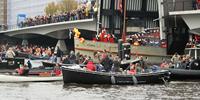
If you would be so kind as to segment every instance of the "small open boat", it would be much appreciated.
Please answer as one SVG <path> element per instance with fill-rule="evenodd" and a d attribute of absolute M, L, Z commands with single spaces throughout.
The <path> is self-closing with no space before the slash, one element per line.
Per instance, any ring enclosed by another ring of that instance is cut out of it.
<path fill-rule="evenodd" d="M 189 79 L 187 80 L 193 79 L 191 80 L 196 79 L 200 79 L 200 60 L 196 59 L 198 60 L 195 60 L 191 62 L 190 62 L 189 66 L 186 67 L 181 65 L 171 68 L 167 69 L 171 72 L 171 78 L 174 80 L 184 80 Z"/>
<path fill-rule="evenodd" d="M 169 71 L 165 70 L 159 71 L 158 72 L 144 73 L 133 75 L 118 73 L 99 72 L 93 72 L 80 69 L 72 67 L 67 67 L 63 66 L 62 68 L 63 78 L 64 83 L 71 83 L 88 84 L 117 84 L 121 85 L 132 84 L 149 84 L 164 83 L 170 81 L 170 78 Z"/>
<path fill-rule="evenodd" d="M 182 69 L 178 69 L 170 68 L 169 70 L 171 73 L 171 78 L 174 80 L 183 80 L 190 79 L 188 80 L 193 79 L 200 79 L 200 70 L 196 70 Z"/>
<path fill-rule="evenodd" d="M 171 79 L 174 80 L 192 80 L 190 79 L 195 80 L 193 79 L 198 80 L 200 79 L 200 59 L 198 58 L 200 55 L 199 56 L 200 48 L 186 48 L 186 51 L 184 51 L 192 57 L 194 57 L 194 60 L 190 62 L 188 66 L 184 66 L 181 64 L 175 64 L 177 65 L 172 68 L 167 69 L 171 72 Z"/>
<path fill-rule="evenodd" d="M 62 81 L 63 80 L 62 76 L 51 76 L 47 77 L 41 76 L 20 76 L 12 75 L 0 74 L 0 82 L 7 82 L 11 83 L 24 82 L 47 82 Z"/>

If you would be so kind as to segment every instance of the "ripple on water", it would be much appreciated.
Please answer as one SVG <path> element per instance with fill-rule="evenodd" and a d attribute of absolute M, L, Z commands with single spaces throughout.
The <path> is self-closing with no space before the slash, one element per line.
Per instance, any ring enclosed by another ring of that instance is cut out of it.
<path fill-rule="evenodd" d="M 148 99 L 159 99 L 157 100 L 164 99 L 169 100 L 169 99 L 173 100 L 176 99 L 200 99 L 199 94 L 200 96 L 200 82 L 171 82 L 168 86 L 162 85 L 138 85 L 134 86 L 128 85 L 129 86 L 109 85 L 89 85 L 73 84 L 69 84 L 63 85 L 63 83 L 61 82 L 55 82 L 53 83 L 0 83 L 0 94 L 1 100 L 133 100 L 137 99 L 141 100 Z"/>

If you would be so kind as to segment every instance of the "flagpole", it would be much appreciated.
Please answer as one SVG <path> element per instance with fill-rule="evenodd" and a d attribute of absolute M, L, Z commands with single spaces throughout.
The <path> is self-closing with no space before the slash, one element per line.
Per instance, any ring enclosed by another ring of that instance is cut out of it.
<path fill-rule="evenodd" d="M 123 42 L 126 42 L 126 4 L 127 4 L 126 0 L 124 0 L 124 16 L 123 25 L 123 29 L 122 38 Z"/>

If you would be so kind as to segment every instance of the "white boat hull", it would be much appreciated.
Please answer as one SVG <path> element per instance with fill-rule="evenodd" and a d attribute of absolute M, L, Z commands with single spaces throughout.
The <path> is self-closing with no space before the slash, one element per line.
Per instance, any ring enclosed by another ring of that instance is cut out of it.
<path fill-rule="evenodd" d="M 19 82 L 47 82 L 62 81 L 63 79 L 63 77 L 61 76 L 50 77 L 46 77 L 32 76 L 20 76 L 6 75 L 0 74 L 0 82 L 8 82 L 12 83 Z"/>

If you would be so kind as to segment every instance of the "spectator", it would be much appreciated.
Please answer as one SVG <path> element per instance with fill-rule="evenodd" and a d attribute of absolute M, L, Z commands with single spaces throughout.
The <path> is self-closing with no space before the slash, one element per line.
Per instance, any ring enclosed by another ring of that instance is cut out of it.
<path fill-rule="evenodd" d="M 59 47 L 57 45 L 57 54 L 56 52 L 57 59 L 56 57 L 57 63 L 59 63 L 61 62 L 62 53 L 63 54 Z"/>

